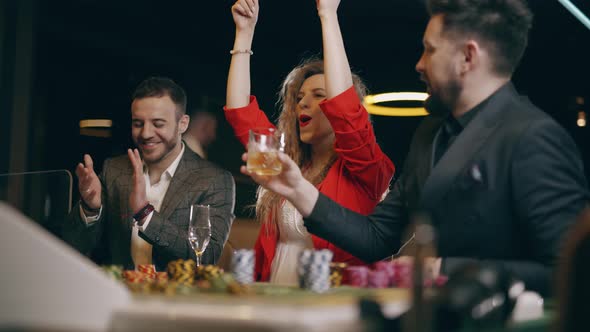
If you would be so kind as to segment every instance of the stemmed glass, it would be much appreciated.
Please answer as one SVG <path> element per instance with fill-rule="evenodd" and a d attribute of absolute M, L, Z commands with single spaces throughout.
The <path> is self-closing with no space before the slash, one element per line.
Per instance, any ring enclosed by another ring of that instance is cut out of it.
<path fill-rule="evenodd" d="M 195 204 L 190 207 L 188 238 L 190 244 L 196 255 L 196 265 L 201 266 L 201 257 L 207 247 L 211 237 L 211 227 L 209 209 L 209 205 L 201 205 Z"/>

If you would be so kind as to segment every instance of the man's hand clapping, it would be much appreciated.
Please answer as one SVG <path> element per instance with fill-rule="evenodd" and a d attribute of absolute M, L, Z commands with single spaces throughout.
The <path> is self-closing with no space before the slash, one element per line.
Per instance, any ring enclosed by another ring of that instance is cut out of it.
<path fill-rule="evenodd" d="M 76 174 L 78 179 L 80 196 L 87 207 L 94 210 L 98 210 L 101 206 L 101 195 L 102 187 L 100 181 L 93 168 L 93 161 L 90 155 L 86 154 L 84 156 L 84 163 L 79 163 L 76 168 Z"/>
<path fill-rule="evenodd" d="M 128 149 L 128 156 L 132 165 L 133 171 L 133 184 L 129 199 L 129 204 L 131 211 L 135 214 L 143 208 L 148 204 L 145 179 L 143 169 L 143 163 L 139 153 L 138 149 Z"/>

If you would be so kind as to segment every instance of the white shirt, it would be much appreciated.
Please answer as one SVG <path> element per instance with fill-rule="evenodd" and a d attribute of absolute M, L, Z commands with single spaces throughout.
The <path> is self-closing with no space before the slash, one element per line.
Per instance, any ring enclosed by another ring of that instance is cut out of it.
<path fill-rule="evenodd" d="M 155 211 L 159 212 L 164 198 L 173 177 L 184 152 L 184 143 L 178 156 L 166 170 L 162 174 L 158 182 L 151 184 L 150 180 L 148 167 L 144 165 L 144 175 L 146 186 L 146 194 L 148 202 L 155 207 Z M 131 241 L 131 255 L 135 265 L 144 264 L 152 264 L 152 246 L 140 237 L 138 233 L 146 230 L 153 215 L 153 212 L 147 216 L 145 221 L 142 226 L 134 225 L 132 230 Z M 98 215 L 93 217 L 86 217 L 81 207 L 80 209 L 82 218 L 89 226 L 101 217 L 102 209 L 102 205 Z"/>

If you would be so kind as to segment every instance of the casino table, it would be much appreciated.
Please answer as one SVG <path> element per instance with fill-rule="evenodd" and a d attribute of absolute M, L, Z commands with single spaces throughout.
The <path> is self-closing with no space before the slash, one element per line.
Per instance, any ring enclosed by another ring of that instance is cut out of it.
<path fill-rule="evenodd" d="M 393 318 L 397 317 L 406 311 L 410 304 L 410 290 L 405 288 L 370 289 L 345 286 L 332 288 L 323 295 L 295 287 L 278 286 L 265 283 L 250 284 L 248 294 L 234 294 L 204 291 L 189 291 L 171 296 L 160 294 L 135 293 L 133 297 L 134 304 L 118 311 L 114 316 L 111 327 L 112 331 L 138 331 L 145 327 L 151 330 L 167 330 L 171 328 L 177 330 L 190 329 L 200 326 L 214 329 L 218 331 L 232 331 L 238 329 L 242 331 L 356 331 L 363 330 L 365 326 L 360 319 L 359 302 L 362 298 L 370 299 L 380 304 L 382 310 L 386 317 Z M 550 305 L 541 319 L 511 324 L 505 328 L 488 330 L 482 332 L 532 332 L 549 331 L 553 317 L 553 310 Z M 466 327 L 462 331 L 466 332 L 483 330 Z"/>
<path fill-rule="evenodd" d="M 278 286 L 265 283 L 250 284 L 248 294 L 235 294 L 194 290 L 172 295 L 143 293 L 134 293 L 132 305 L 122 308 L 115 313 L 111 327 L 115 331 L 125 331 L 136 330 L 138 325 L 165 330 L 171 326 L 175 329 L 203 324 L 218 330 L 233 330 L 237 327 L 243 329 L 277 331 L 303 330 L 310 331 L 333 331 L 337 326 L 339 330 L 359 330 L 361 326 L 358 302 L 362 298 L 369 298 L 378 302 L 388 317 L 397 317 L 408 309 L 410 299 L 408 290 L 396 288 L 380 289 L 364 289 L 344 286 L 331 289 L 325 293 L 318 294 L 295 287 Z"/>
<path fill-rule="evenodd" d="M 175 293 L 155 292 L 153 288 L 134 285 L 130 287 L 121 280 L 115 280 L 101 268 L 10 207 L 0 203 L 0 252 L 7 253 L 3 258 L 3 271 L 0 282 L 0 331 L 143 331 L 277 331 L 362 331 L 364 326 L 359 313 L 359 301 L 363 298 L 370 298 L 378 302 L 387 317 L 396 317 L 408 309 L 410 301 L 410 290 L 402 288 L 368 289 L 344 286 L 330 289 L 322 294 L 296 288 L 255 283 L 244 290 L 233 293 L 196 288 L 178 288 Z M 503 331 L 525 332 L 549 330 L 553 312 L 548 310 L 541 320 L 515 324 Z"/>

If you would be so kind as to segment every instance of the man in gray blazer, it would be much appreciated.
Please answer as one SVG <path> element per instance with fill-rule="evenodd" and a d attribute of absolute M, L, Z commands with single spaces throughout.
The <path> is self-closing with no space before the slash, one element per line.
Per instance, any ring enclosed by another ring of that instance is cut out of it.
<path fill-rule="evenodd" d="M 424 52 L 416 66 L 431 95 L 427 107 L 431 114 L 421 123 L 415 134 L 401 175 L 383 202 L 368 216 L 357 214 L 336 204 L 304 179 L 294 163 L 284 155 L 279 156 L 283 162 L 283 173 L 276 177 L 262 177 L 250 174 L 255 181 L 287 198 L 302 214 L 308 231 L 331 242 L 367 262 L 383 259 L 399 250 L 404 234 L 409 230 L 412 214 L 425 211 L 430 216 L 437 235 L 438 257 L 428 260 L 430 269 L 447 275 L 468 262 L 483 262 L 503 267 L 525 282 L 527 288 L 547 295 L 551 285 L 550 279 L 558 256 L 562 236 L 586 204 L 589 197 L 582 162 L 574 142 L 564 129 L 546 114 L 518 94 L 511 82 L 511 76 L 525 49 L 532 16 L 524 0 L 487 1 L 429 0 L 430 19 L 423 38 Z"/>
<path fill-rule="evenodd" d="M 169 78 L 153 77 L 143 81 L 135 90 L 131 107 L 132 123 L 132 138 L 138 149 L 129 149 L 127 155 L 106 160 L 100 176 L 94 174 L 92 157 L 84 155 L 84 163 L 80 163 L 76 169 L 81 200 L 73 210 L 63 232 L 63 238 L 84 254 L 91 255 L 97 250 L 101 250 L 101 263 L 122 265 L 129 270 L 140 264 L 155 264 L 158 270 L 164 270 L 170 260 L 196 258 L 188 240 L 189 211 L 192 204 L 210 205 L 211 240 L 201 259 L 204 264 L 215 264 L 220 257 L 234 218 L 235 186 L 230 173 L 201 158 L 184 145 L 181 138 L 189 123 L 189 117 L 185 114 L 186 96 L 183 89 Z"/>

